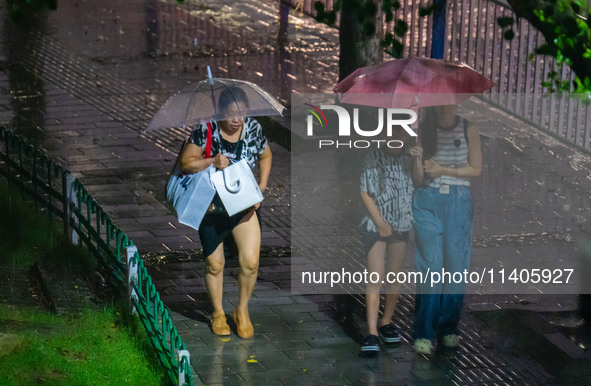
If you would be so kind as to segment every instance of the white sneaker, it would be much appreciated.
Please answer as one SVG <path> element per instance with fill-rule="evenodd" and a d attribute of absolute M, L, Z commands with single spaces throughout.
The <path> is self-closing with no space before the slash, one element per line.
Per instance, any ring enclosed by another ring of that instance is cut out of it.
<path fill-rule="evenodd" d="M 414 345 L 415 350 L 417 353 L 429 356 L 433 355 L 434 349 L 432 342 L 428 339 L 427 339 L 421 338 L 423 339 L 419 339 L 415 340 Z"/>
<path fill-rule="evenodd" d="M 460 343 L 460 339 L 458 335 L 456 334 L 450 334 L 442 337 L 442 345 L 448 348 L 454 348 L 458 347 Z"/>

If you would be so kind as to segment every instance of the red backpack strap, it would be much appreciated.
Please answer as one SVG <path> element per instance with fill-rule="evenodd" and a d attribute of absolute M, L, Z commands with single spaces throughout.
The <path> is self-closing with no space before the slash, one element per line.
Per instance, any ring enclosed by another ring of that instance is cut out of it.
<path fill-rule="evenodd" d="M 206 142 L 205 157 L 203 158 L 209 158 L 211 157 L 212 139 L 212 127 L 211 122 L 207 122 L 207 135 Z"/>

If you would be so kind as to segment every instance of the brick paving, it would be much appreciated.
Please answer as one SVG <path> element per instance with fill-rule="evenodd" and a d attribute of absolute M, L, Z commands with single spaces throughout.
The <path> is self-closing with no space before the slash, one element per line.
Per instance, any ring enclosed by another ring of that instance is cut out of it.
<path fill-rule="evenodd" d="M 2 266 L 0 269 L 0 303 L 4 305 L 13 305 L 18 307 L 22 307 L 34 309 L 42 309 L 42 307 L 35 299 L 32 294 L 28 277 L 28 269 L 6 266 Z"/>
<path fill-rule="evenodd" d="M 219 1 L 178 5 L 173 1 L 79 2 L 63 0 L 59 9 L 19 40 L 22 49 L 16 55 L 6 34 L 0 40 L 0 124 L 19 121 L 14 117 L 27 116 L 29 125 L 16 128 L 71 170 L 144 254 L 156 286 L 191 354 L 197 384 L 364 384 L 368 383 L 437 384 L 557 384 L 556 372 L 549 373 L 533 350 L 507 331 L 491 315 L 508 316 L 503 310 L 517 308 L 533 316 L 532 311 L 571 311 L 577 307 L 573 296 L 470 295 L 462 322 L 462 348 L 457 352 L 441 352 L 431 360 L 415 355 L 411 347 L 412 296 L 403 295 L 396 314 L 404 340 L 399 346 L 385 347 L 376 359 L 358 358 L 358 344 L 365 327 L 362 298 L 355 296 L 344 299 L 337 295 L 299 295 L 291 293 L 290 224 L 291 167 L 289 150 L 273 142 L 274 165 L 263 211 L 263 253 L 258 282 L 250 310 L 256 332 L 253 340 L 242 340 L 234 334 L 229 339 L 212 336 L 208 324 L 210 309 L 202 278 L 203 270 L 196 231 L 180 225 L 164 206 L 163 186 L 185 132 L 177 131 L 142 133 L 147 121 L 168 96 L 188 82 L 203 79 L 206 65 L 212 65 L 215 75 L 251 79 L 284 100 L 292 92 L 326 91 L 336 82 L 336 32 L 293 14 L 288 46 L 275 47 L 273 27 L 276 13 L 273 3 Z M 567 256 L 574 254 L 574 239 L 589 235 L 588 158 L 500 114 L 491 115 L 486 106 L 474 104 L 464 114 L 485 127 L 492 118 L 501 130 L 483 131 L 485 172 L 474 192 L 477 208 L 474 256 L 503 253 L 518 257 Z M 2 267 L 2 297 L 32 303 L 22 273 Z M 552 353 L 563 353 L 576 368 L 578 353 L 561 330 L 549 330 L 531 335 L 556 342 L 545 347 Z M 237 303 L 236 261 L 229 261 L 225 278 L 224 306 L 228 315 Z M 573 370 L 572 383 L 590 380 Z M 501 172 L 505 174 L 504 185 L 493 184 Z M 19 83 L 15 73 L 25 77 L 29 84 Z M 1 5 L 0 16 L 5 20 L 6 8 Z M 68 293 L 56 296 L 68 303 Z M 495 210 L 485 204 L 492 198 Z M 521 332 L 521 321 L 512 326 Z M 277 79 L 278 67 L 285 73 Z M 527 229 L 529 236 L 519 237 Z"/>

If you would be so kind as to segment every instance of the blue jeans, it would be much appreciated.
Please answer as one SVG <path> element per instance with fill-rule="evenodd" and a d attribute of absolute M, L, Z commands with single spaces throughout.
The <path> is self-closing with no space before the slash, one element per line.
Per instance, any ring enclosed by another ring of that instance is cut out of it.
<path fill-rule="evenodd" d="M 429 271 L 429 276 L 425 284 L 417 284 L 417 293 L 415 302 L 414 339 L 423 338 L 433 340 L 440 336 L 459 333 L 457 327 L 460 318 L 465 289 L 465 283 L 449 284 L 449 275 L 446 279 L 447 283 L 432 283 L 430 274 L 437 272 L 441 274 L 443 270 L 450 273 L 459 272 L 463 274 L 464 270 L 469 270 L 473 227 L 473 210 L 469 186 L 450 186 L 450 194 L 442 194 L 438 188 L 422 187 L 416 190 L 413 197 L 413 210 L 416 246 L 416 270 L 426 276 Z"/>

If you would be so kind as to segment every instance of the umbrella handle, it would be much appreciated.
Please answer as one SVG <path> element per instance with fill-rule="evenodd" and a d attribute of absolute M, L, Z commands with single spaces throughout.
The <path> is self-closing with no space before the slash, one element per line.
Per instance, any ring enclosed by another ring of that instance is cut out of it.
<path fill-rule="evenodd" d="M 416 138 L 415 136 L 416 146 L 417 146 L 421 147 L 422 145 L 418 135 Z M 422 165 L 421 157 L 416 159 L 417 164 L 417 168 L 418 167 L 420 168 Z"/>
<path fill-rule="evenodd" d="M 228 181 L 226 177 L 226 175 L 225 170 L 222 170 L 224 182 L 225 187 L 227 191 L 234 194 L 240 192 L 242 183 L 240 178 L 232 182 Z"/>
<path fill-rule="evenodd" d="M 213 85 L 213 79 L 211 70 L 209 64 L 207 67 L 208 79 L 208 81 L 210 85 Z"/>

